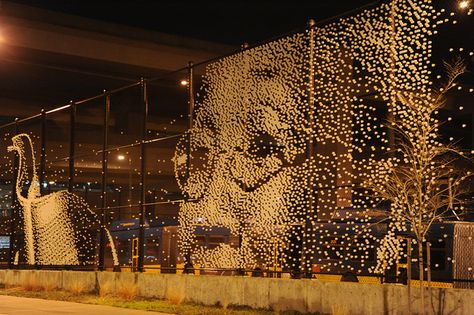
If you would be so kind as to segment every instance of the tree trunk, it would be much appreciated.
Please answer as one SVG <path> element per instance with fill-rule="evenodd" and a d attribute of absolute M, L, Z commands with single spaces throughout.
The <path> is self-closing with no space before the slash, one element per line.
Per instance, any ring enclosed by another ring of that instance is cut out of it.
<path fill-rule="evenodd" d="M 420 306 L 420 310 L 419 315 L 424 314 L 424 290 L 423 285 L 424 277 L 423 258 L 423 247 L 422 240 L 418 240 L 418 254 L 419 272 L 420 292 L 421 303 Z"/>

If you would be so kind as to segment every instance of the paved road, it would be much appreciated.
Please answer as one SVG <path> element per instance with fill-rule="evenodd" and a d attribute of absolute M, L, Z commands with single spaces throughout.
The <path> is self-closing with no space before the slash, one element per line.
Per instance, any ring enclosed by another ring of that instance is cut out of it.
<path fill-rule="evenodd" d="M 37 299 L 6 296 L 0 296 L 0 315 L 29 315 L 64 314 L 77 314 L 100 315 L 170 315 L 172 314 L 134 310 L 132 310 L 108 306 L 90 305 L 70 302 L 56 301 Z"/>

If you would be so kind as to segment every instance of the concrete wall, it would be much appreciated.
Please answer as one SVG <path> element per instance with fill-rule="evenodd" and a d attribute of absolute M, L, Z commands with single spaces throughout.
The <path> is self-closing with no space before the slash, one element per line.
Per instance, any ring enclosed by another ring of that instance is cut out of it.
<path fill-rule="evenodd" d="M 137 286 L 140 296 L 146 297 L 198 303 L 209 305 L 243 305 L 255 308 L 270 308 L 274 310 L 296 310 L 302 312 L 318 312 L 328 314 L 337 312 L 341 314 L 409 314 L 407 287 L 390 284 L 368 284 L 325 282 L 305 279 L 299 280 L 260 278 L 154 274 L 60 271 L 24 270 L 0 270 L 0 284 L 12 286 L 17 286 L 34 282 L 67 290 L 80 284 L 86 291 L 98 291 L 101 286 L 106 286 L 114 293 L 124 286 Z M 452 289 L 432 289 L 432 299 L 425 290 L 426 304 L 434 314 L 474 314 L 474 290 Z M 417 313 L 420 297 L 418 288 L 412 288 L 412 295 L 410 303 L 412 313 Z"/>

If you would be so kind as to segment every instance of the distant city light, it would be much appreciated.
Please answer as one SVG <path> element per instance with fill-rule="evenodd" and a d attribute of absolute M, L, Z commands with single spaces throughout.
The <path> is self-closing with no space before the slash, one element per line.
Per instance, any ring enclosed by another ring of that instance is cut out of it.
<path fill-rule="evenodd" d="M 188 81 L 186 80 L 181 80 L 180 83 L 182 86 L 187 86 L 188 85 Z"/>

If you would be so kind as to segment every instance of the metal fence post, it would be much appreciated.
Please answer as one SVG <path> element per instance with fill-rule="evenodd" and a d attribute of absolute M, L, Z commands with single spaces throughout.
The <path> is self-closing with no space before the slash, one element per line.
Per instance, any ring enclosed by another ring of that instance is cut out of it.
<path fill-rule="evenodd" d="M 188 126 L 186 152 L 186 181 L 188 181 L 190 176 L 191 160 L 191 131 L 193 127 L 194 109 L 195 102 L 194 97 L 194 65 L 192 61 L 189 61 L 188 64 L 188 117 Z M 194 267 L 191 263 L 191 252 L 187 250 L 185 257 L 184 273 L 194 272 Z"/>
<path fill-rule="evenodd" d="M 146 174 L 146 148 L 147 130 L 148 108 L 148 104 L 147 81 L 142 77 L 140 81 L 141 97 L 142 105 L 143 107 L 142 112 L 143 116 L 141 142 L 140 149 L 141 147 L 141 157 L 140 180 L 140 203 L 139 207 L 140 211 L 139 221 L 138 260 L 138 271 L 143 273 L 144 269 L 144 262 L 145 240 L 145 227 L 146 209 L 145 205 L 146 197 L 146 186 L 145 182 Z"/>
<path fill-rule="evenodd" d="M 311 253 L 312 235 L 312 230 L 314 215 L 314 183 L 311 173 L 308 179 L 308 210 L 304 220 L 302 255 L 303 262 L 302 262 L 304 277 L 312 277 L 311 262 L 312 264 L 313 258 Z M 312 18 L 308 21 L 309 33 L 309 56 L 308 54 L 309 63 L 307 95 L 308 105 L 308 126 L 311 133 L 314 129 L 314 108 L 315 104 L 314 95 L 314 74 L 314 38 L 315 34 L 314 30 L 315 22 Z M 307 143 L 306 154 L 306 158 L 309 162 L 313 158 L 314 152 L 314 146 L 312 134 L 310 134 Z"/>
<path fill-rule="evenodd" d="M 241 250 L 243 245 L 245 228 L 245 223 L 243 218 L 239 218 L 239 231 L 238 238 L 240 255 L 242 260 L 240 261 L 245 261 L 243 255 L 244 255 L 242 250 Z M 243 42 L 240 48 L 241 52 L 243 52 L 247 49 L 249 48 L 249 44 L 247 42 Z M 239 275 L 245 275 L 245 266 L 242 266 L 238 268 L 237 273 Z"/>
<path fill-rule="evenodd" d="M 411 267 L 412 263 L 412 240 L 411 238 L 407 238 L 407 279 L 408 307 L 409 313 L 411 313 L 411 285 L 412 271 Z"/>
<path fill-rule="evenodd" d="M 44 186 L 45 181 L 46 159 L 46 141 L 47 133 L 46 135 L 47 130 L 46 126 L 47 122 L 46 117 L 47 119 L 46 112 L 43 108 L 41 111 L 41 149 L 40 153 L 41 153 L 40 161 L 39 178 L 40 191 L 41 195 L 43 195 L 45 187 Z"/>
<path fill-rule="evenodd" d="M 427 279 L 428 287 L 431 295 L 431 244 L 430 242 L 426 242 L 426 248 L 427 258 L 426 262 L 427 266 Z"/>
<path fill-rule="evenodd" d="M 105 100 L 104 105 L 103 122 L 102 157 L 102 169 L 101 176 L 102 174 L 101 185 L 101 204 L 100 227 L 99 259 L 98 266 L 100 271 L 105 270 L 105 245 L 106 239 L 105 235 L 106 213 L 105 211 L 107 206 L 107 180 L 108 158 L 108 130 L 110 110 L 110 93 L 105 91 L 104 92 Z"/>
<path fill-rule="evenodd" d="M 186 163 L 187 161 L 186 170 L 186 180 L 188 180 L 190 174 L 191 160 L 190 162 L 191 152 L 191 136 L 190 132 L 193 126 L 194 106 L 194 74 L 193 63 L 191 60 L 188 64 L 188 121 L 188 128 L 187 143 L 186 150 L 187 156 Z"/>
<path fill-rule="evenodd" d="M 13 172 L 12 186 L 11 203 L 11 234 L 9 247 L 9 251 L 8 268 L 12 268 L 15 264 L 15 256 L 16 228 L 16 209 L 18 205 L 16 192 L 17 180 L 17 176 L 16 172 L 18 172 L 19 162 L 18 155 L 16 154 L 14 155 Z M 15 120 L 15 135 L 19 134 L 18 117 Z"/>
<path fill-rule="evenodd" d="M 73 192 L 74 179 L 74 175 L 75 157 L 74 159 L 75 151 L 75 133 L 76 111 L 76 104 L 72 101 L 71 100 L 70 107 L 70 126 L 69 149 L 69 173 L 68 188 L 68 192 Z"/>

